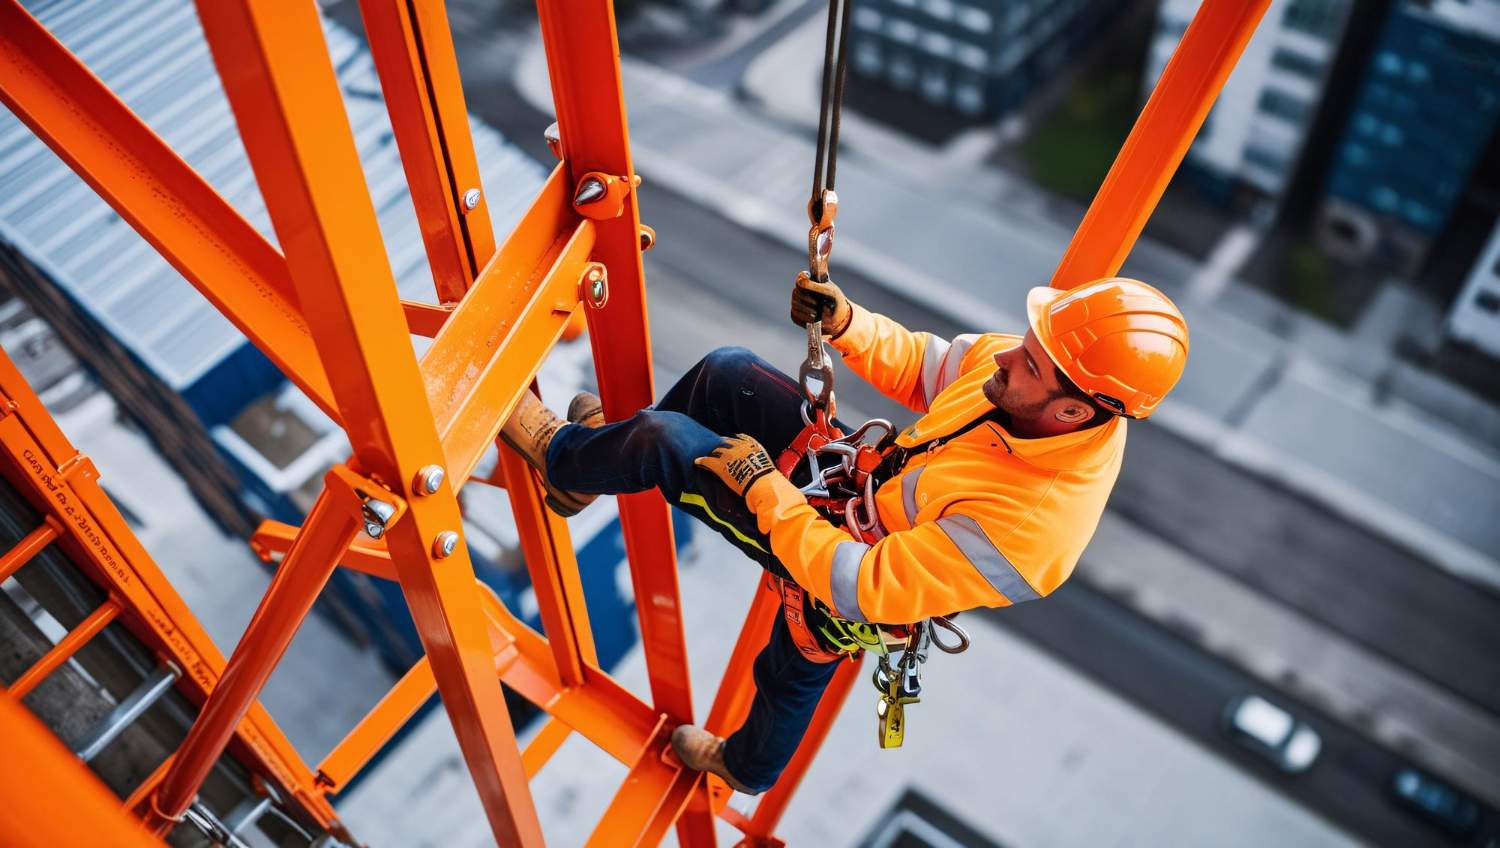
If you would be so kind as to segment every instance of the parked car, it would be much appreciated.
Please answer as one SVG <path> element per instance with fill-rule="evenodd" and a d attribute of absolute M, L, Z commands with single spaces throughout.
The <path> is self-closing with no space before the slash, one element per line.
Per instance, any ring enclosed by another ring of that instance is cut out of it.
<path fill-rule="evenodd" d="M 1239 744 L 1263 757 L 1288 774 L 1302 773 L 1311 767 L 1321 750 L 1321 739 L 1317 732 L 1285 710 L 1257 695 L 1242 695 L 1231 700 L 1226 709 L 1224 718 L 1226 734 Z"/>
<path fill-rule="evenodd" d="M 1391 781 L 1390 787 L 1398 805 L 1414 813 L 1420 818 L 1455 836 L 1469 837 L 1478 831 L 1483 816 L 1477 802 L 1455 788 L 1413 768 L 1403 768 L 1396 772 Z"/>

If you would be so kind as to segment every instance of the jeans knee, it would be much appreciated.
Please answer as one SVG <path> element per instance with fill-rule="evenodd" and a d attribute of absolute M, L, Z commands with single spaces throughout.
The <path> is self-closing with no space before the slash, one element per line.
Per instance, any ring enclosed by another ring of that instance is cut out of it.
<path fill-rule="evenodd" d="M 715 349 L 705 356 L 702 363 L 704 370 L 718 374 L 736 374 L 753 363 L 758 359 L 757 355 L 749 349 L 739 346 L 724 346 Z"/>

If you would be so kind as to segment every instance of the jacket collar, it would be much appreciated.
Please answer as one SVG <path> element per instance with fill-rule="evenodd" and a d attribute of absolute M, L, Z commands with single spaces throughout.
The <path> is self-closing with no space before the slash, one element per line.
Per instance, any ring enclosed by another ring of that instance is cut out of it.
<path fill-rule="evenodd" d="M 1083 470 L 1107 463 L 1116 451 L 1116 442 L 1124 438 L 1126 420 L 1116 417 L 1102 425 L 1061 435 L 1027 439 L 1016 437 L 993 419 L 985 421 L 955 437 L 962 443 L 991 444 L 1033 466 L 1052 471 Z M 988 415 L 996 409 L 984 395 L 981 387 L 990 375 L 983 369 L 976 369 L 956 380 L 935 398 L 926 414 L 897 437 L 897 445 L 910 448 L 935 440 L 949 438 L 980 418 Z"/>

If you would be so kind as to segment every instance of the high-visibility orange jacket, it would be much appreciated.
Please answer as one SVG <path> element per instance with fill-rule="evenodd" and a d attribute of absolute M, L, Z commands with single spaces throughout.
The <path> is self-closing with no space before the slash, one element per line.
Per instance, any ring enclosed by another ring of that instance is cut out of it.
<path fill-rule="evenodd" d="M 746 500 L 777 557 L 802 586 L 845 618 L 873 623 L 903 624 L 978 607 L 1006 606 L 1047 595 L 1067 579 L 1094 532 L 1120 468 L 1126 434 L 1123 418 L 1070 434 L 1021 440 L 990 420 L 952 438 L 945 438 L 995 409 L 980 389 L 995 370 L 993 354 L 1021 343 L 1017 335 L 964 335 L 950 342 L 927 333 L 913 333 L 892 320 L 856 306 L 848 328 L 833 342 L 848 366 L 888 396 L 925 415 L 898 436 L 897 444 L 909 448 L 934 439 L 944 440 L 917 456 L 876 491 L 877 510 L 888 535 L 871 546 L 857 542 L 810 507 L 797 487 L 780 474 L 767 474 L 747 491 Z"/>

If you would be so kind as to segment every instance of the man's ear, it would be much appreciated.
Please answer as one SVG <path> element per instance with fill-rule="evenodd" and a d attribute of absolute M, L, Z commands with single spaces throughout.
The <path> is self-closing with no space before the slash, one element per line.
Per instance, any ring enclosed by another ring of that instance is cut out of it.
<path fill-rule="evenodd" d="M 1070 402 L 1055 413 L 1056 420 L 1066 424 L 1080 424 L 1089 421 L 1097 411 L 1085 404 L 1077 402 Z"/>

